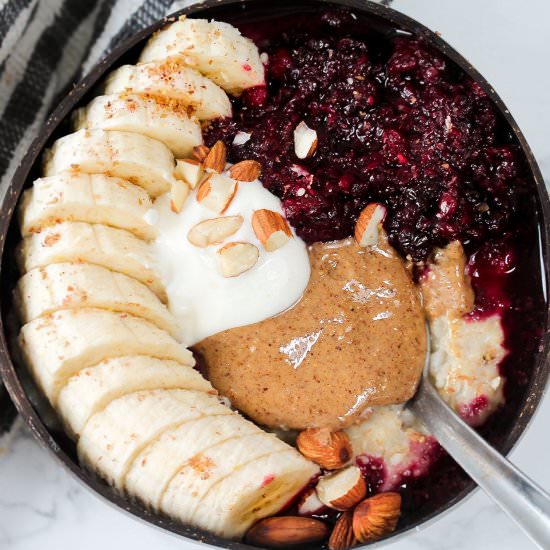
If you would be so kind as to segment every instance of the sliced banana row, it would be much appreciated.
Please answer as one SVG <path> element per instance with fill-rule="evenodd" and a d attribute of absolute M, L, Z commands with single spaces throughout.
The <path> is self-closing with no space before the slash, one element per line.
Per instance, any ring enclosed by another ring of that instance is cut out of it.
<path fill-rule="evenodd" d="M 16 288 L 14 301 L 23 325 L 19 339 L 23 358 L 76 444 L 81 462 L 119 489 L 142 500 L 145 505 L 180 520 L 227 537 L 240 538 L 252 523 L 277 511 L 318 473 L 318 467 L 273 435 L 267 434 L 223 404 L 210 384 L 194 367 L 194 358 L 181 342 L 185 332 L 167 308 L 165 288 L 156 270 L 149 241 L 156 238 L 155 228 L 146 222 L 153 199 L 169 191 L 179 179 L 175 176 L 176 157 L 187 156 L 202 140 L 200 121 L 232 114 L 228 95 L 265 82 L 257 48 L 230 25 L 183 19 L 152 37 L 138 66 L 123 66 L 107 77 L 104 94 L 73 115 L 76 132 L 57 140 L 45 155 L 43 175 L 22 197 L 19 216 L 22 239 L 16 254 L 22 276 Z"/>

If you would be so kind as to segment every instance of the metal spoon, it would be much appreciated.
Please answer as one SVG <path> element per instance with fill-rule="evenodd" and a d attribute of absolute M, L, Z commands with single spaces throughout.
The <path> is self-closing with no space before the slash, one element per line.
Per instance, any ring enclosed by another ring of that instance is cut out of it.
<path fill-rule="evenodd" d="M 550 495 L 529 478 L 486 442 L 471 428 L 442 400 L 429 377 L 430 355 L 430 333 L 427 326 L 427 354 L 423 373 L 416 395 L 406 404 L 409 408 L 453 458 L 484 491 L 512 518 L 539 547 L 546 550 L 550 549 Z"/>

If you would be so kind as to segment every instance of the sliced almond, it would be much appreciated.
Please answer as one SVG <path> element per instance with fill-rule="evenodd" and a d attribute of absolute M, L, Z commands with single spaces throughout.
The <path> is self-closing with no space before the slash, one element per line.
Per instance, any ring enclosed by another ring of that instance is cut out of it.
<path fill-rule="evenodd" d="M 202 163 L 206 158 L 210 150 L 210 148 L 203 144 L 196 146 L 193 149 L 193 155 L 195 159 Z"/>
<path fill-rule="evenodd" d="M 261 171 L 261 166 L 259 162 L 252 160 L 245 160 L 240 162 L 233 165 L 229 170 L 229 176 L 234 179 L 238 181 L 247 182 L 251 182 L 259 178 Z"/>
<path fill-rule="evenodd" d="M 325 469 L 330 470 L 340 469 L 346 465 L 351 459 L 353 455 L 353 449 L 349 438 L 344 431 L 331 432 L 327 429 L 310 428 L 303 431 L 298 435 L 296 442 L 299 451 L 307 458 L 315 462 Z"/>
<path fill-rule="evenodd" d="M 285 245 L 292 237 L 292 233 L 288 224 L 284 217 L 280 213 L 266 209 L 261 209 L 254 211 L 252 218 L 252 225 L 257 238 L 268 252 L 274 251 Z"/>
<path fill-rule="evenodd" d="M 224 277 L 234 277 L 238 276 L 252 268 L 257 263 L 259 256 L 259 251 L 257 247 L 251 243 L 241 242 L 233 242 L 227 244 L 218 250 L 220 258 L 221 271 Z"/>
<path fill-rule="evenodd" d="M 239 215 L 237 216 L 230 216 L 208 219 L 201 222 L 192 227 L 188 234 L 188 240 L 195 246 L 203 248 L 211 245 L 220 243 L 224 240 L 238 231 L 243 223 L 243 217 Z"/>
<path fill-rule="evenodd" d="M 176 160 L 175 177 L 183 180 L 189 185 L 191 189 L 195 189 L 200 182 L 203 176 L 203 171 L 201 163 L 199 161 L 192 159 L 185 159 L 181 160 Z"/>
<path fill-rule="evenodd" d="M 321 477 L 316 488 L 317 496 L 322 503 L 334 509 L 342 511 L 350 510 L 366 496 L 366 484 L 360 470 L 357 466 L 349 466 L 345 468 Z"/>
<path fill-rule="evenodd" d="M 329 539 L 328 546 L 329 550 L 347 550 L 356 544 L 357 540 L 353 532 L 353 512 L 347 511 L 342 514 L 335 523 L 334 527 Z"/>
<path fill-rule="evenodd" d="M 177 213 L 181 212 L 181 211 L 190 191 L 188 184 L 184 180 L 175 179 L 171 186 L 170 197 L 170 207 L 173 212 Z"/>
<path fill-rule="evenodd" d="M 309 127 L 303 120 L 294 130 L 294 143 L 296 156 L 300 159 L 304 159 L 313 155 L 317 147 L 318 141 L 317 132 Z"/>
<path fill-rule="evenodd" d="M 304 516 L 309 516 L 322 513 L 323 509 L 326 509 L 325 505 L 320 501 L 314 488 L 310 488 L 302 495 L 299 501 L 298 506 L 298 514 Z"/>
<path fill-rule="evenodd" d="M 197 192 L 196 197 L 197 201 L 210 210 L 218 214 L 222 214 L 227 209 L 233 198 L 237 190 L 238 185 L 236 181 L 226 176 L 215 173 L 210 173 L 207 177 L 201 184 Z"/>
<path fill-rule="evenodd" d="M 382 223 L 386 215 L 386 209 L 384 206 L 377 203 L 371 203 L 361 213 L 356 223 L 354 235 L 357 242 L 361 247 L 373 246 L 378 243 L 379 229 L 379 224 Z"/>
<path fill-rule="evenodd" d="M 221 141 L 217 141 L 214 145 L 210 150 L 207 155 L 203 161 L 203 168 L 206 170 L 212 171 L 217 173 L 221 173 L 225 168 L 226 164 L 226 157 L 227 153 L 225 144 Z"/>
<path fill-rule="evenodd" d="M 324 523 L 316 519 L 297 516 L 280 516 L 276 517 L 270 517 L 260 521 L 250 528 L 245 537 L 245 541 L 251 545 L 263 548 L 283 548 L 316 543 L 321 541 L 328 536 L 328 528 Z"/>
<path fill-rule="evenodd" d="M 388 535 L 395 530 L 401 511 L 401 498 L 400 493 L 390 492 L 380 493 L 374 496 L 364 500 L 355 508 L 353 516 L 353 528 L 354 534 L 358 541 L 362 543 L 378 540 Z"/>

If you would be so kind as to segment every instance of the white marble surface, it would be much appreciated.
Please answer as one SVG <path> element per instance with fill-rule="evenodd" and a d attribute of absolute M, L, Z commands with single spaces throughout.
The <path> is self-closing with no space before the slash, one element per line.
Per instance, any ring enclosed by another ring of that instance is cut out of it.
<path fill-rule="evenodd" d="M 443 37 L 456 47 L 486 76 L 503 98 L 523 129 L 538 159 L 546 179 L 550 182 L 550 144 L 547 136 L 550 125 L 550 71 L 547 66 L 550 55 L 550 38 L 548 32 L 550 17 L 550 3 L 546 0 L 515 1 L 489 0 L 482 2 L 475 0 L 396 0 L 394 6 L 442 33 Z M 80 550 L 111 549 L 117 548 L 179 550 L 196 546 L 149 527 L 108 506 L 78 484 L 21 429 L 10 450 L 0 458 L 0 548 L 16 550 L 63 550 L 76 547 Z M 478 491 L 474 496 L 434 523 L 413 534 L 386 546 L 390 550 L 528 550 L 534 547 L 514 524 Z M 550 470 L 548 463 L 550 440 L 547 427 L 550 422 L 550 400 L 547 396 L 526 434 L 511 456 L 523 470 L 550 491 Z"/>

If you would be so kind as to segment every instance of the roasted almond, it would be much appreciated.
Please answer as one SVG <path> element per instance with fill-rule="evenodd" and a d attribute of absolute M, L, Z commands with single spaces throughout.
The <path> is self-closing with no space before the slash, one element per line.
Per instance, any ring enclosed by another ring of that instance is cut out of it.
<path fill-rule="evenodd" d="M 249 544 L 260 547 L 275 548 L 283 548 L 319 542 L 325 539 L 328 535 L 328 527 L 322 522 L 315 519 L 296 516 L 282 516 L 280 517 L 271 517 L 260 521 L 250 528 L 245 537 L 245 541 Z"/>
<path fill-rule="evenodd" d="M 311 428 L 303 431 L 299 434 L 296 442 L 299 450 L 305 457 L 315 462 L 325 469 L 329 470 L 333 470 L 341 468 L 347 464 L 351 459 L 353 455 L 353 451 L 351 443 L 346 433 L 342 431 L 332 432 L 325 428 Z"/>
<path fill-rule="evenodd" d="M 202 165 L 199 161 L 192 159 L 185 159 L 179 160 L 179 158 L 176 162 L 175 176 L 179 179 L 184 180 L 189 185 L 191 189 L 195 189 L 202 179 L 203 173 Z"/>
<path fill-rule="evenodd" d="M 356 466 L 349 466 L 345 468 L 321 477 L 318 482 L 316 489 L 317 495 L 320 501 L 331 508 L 342 511 L 350 510 L 366 496 L 366 485 L 360 469 Z"/>
<path fill-rule="evenodd" d="M 377 245 L 378 241 L 379 232 L 378 228 L 380 223 L 382 223 L 386 215 L 386 208 L 378 203 L 372 203 L 367 206 L 360 214 L 356 223 L 354 234 L 355 239 L 360 246 L 364 247 Z"/>
<path fill-rule="evenodd" d="M 298 514 L 302 516 L 309 516 L 321 513 L 323 509 L 326 509 L 325 505 L 320 501 L 314 488 L 310 488 L 300 497 L 297 508 L 298 510 Z"/>
<path fill-rule="evenodd" d="M 207 155 L 203 161 L 202 165 L 205 170 L 209 170 L 217 173 L 221 173 L 225 169 L 226 163 L 226 157 L 227 153 L 225 144 L 221 141 L 217 141 L 214 145 L 210 150 Z"/>
<path fill-rule="evenodd" d="M 218 252 L 220 259 L 221 270 L 224 277 L 236 277 L 249 270 L 257 263 L 259 255 L 259 250 L 255 245 L 245 242 L 231 242 L 219 249 Z"/>
<path fill-rule="evenodd" d="M 188 240 L 195 246 L 203 248 L 211 245 L 220 243 L 224 240 L 238 231 L 243 223 L 243 217 L 239 215 L 237 216 L 229 216 L 210 219 L 205 220 L 198 223 L 192 227 L 188 234 Z"/>
<path fill-rule="evenodd" d="M 364 500 L 355 508 L 353 516 L 353 528 L 354 534 L 358 541 L 362 543 L 378 540 L 392 533 L 395 529 L 401 513 L 401 497 L 399 493 L 393 492 L 384 492 Z"/>
<path fill-rule="evenodd" d="M 294 130 L 294 147 L 296 156 L 300 159 L 304 159 L 313 155 L 317 147 L 318 141 L 317 132 L 309 127 L 303 120 Z"/>
<path fill-rule="evenodd" d="M 226 176 L 215 173 L 210 173 L 207 177 L 201 184 L 196 195 L 196 200 L 210 210 L 218 214 L 222 214 L 227 209 L 233 198 L 237 190 L 238 183 Z"/>
<path fill-rule="evenodd" d="M 196 146 L 193 149 L 193 155 L 195 159 L 202 163 L 206 158 L 210 150 L 210 148 L 203 144 Z"/>
<path fill-rule="evenodd" d="M 252 218 L 252 225 L 256 236 L 268 252 L 274 251 L 285 245 L 292 237 L 292 233 L 288 224 L 284 217 L 280 213 L 266 209 L 261 209 L 254 211 Z"/>
<path fill-rule="evenodd" d="M 261 171 L 261 166 L 259 162 L 252 160 L 245 160 L 231 166 L 229 170 L 229 176 L 234 179 L 238 181 L 247 182 L 251 182 L 259 178 Z"/>
<path fill-rule="evenodd" d="M 190 191 L 188 184 L 184 180 L 175 179 L 171 185 L 170 198 L 170 207 L 173 212 L 177 213 L 181 212 L 181 211 Z"/>
<path fill-rule="evenodd" d="M 352 525 L 353 513 L 352 511 L 345 511 L 338 519 L 335 524 L 328 543 L 329 550 L 347 550 L 353 546 L 358 542 L 354 534 Z"/>

